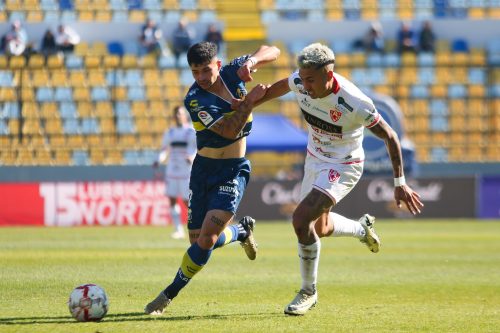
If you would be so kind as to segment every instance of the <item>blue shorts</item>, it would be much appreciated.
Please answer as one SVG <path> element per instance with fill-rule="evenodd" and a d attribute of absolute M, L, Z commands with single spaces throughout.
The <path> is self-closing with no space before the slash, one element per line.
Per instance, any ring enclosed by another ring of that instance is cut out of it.
<path fill-rule="evenodd" d="M 197 155 L 194 161 L 192 168 L 189 188 L 190 190 L 190 197 L 188 211 L 188 230 L 201 229 L 205 216 L 208 211 L 216 209 L 230 212 L 235 214 L 243 195 L 249 180 L 251 168 L 250 161 L 245 158 L 227 159 L 213 159 L 204 157 Z"/>

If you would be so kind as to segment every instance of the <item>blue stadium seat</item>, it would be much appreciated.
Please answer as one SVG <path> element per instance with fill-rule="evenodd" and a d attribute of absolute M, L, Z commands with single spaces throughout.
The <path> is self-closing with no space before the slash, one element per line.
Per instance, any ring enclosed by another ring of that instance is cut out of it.
<path fill-rule="evenodd" d="M 176 66 L 175 61 L 175 57 L 171 55 L 165 55 L 161 57 L 160 57 L 158 61 L 158 64 L 159 68 L 163 69 L 170 68 L 175 68 Z"/>
<path fill-rule="evenodd" d="M 383 58 L 381 54 L 379 53 L 371 53 L 367 55 L 366 62 L 367 66 L 372 67 L 381 67 L 383 64 Z"/>
<path fill-rule="evenodd" d="M 20 115 L 19 103 L 15 102 L 6 102 L 2 104 L 1 103 L 0 112 L 0 119 L 6 119 L 4 118 L 11 119 L 18 119 Z"/>
<path fill-rule="evenodd" d="M 75 11 L 71 10 L 66 10 L 62 12 L 61 17 L 61 22 L 66 24 L 71 23 L 73 23 L 77 21 L 77 16 Z"/>
<path fill-rule="evenodd" d="M 152 165 L 157 159 L 158 154 L 157 151 L 148 149 L 145 149 L 141 151 L 142 163 L 146 165 Z"/>
<path fill-rule="evenodd" d="M 67 87 L 57 87 L 55 91 L 54 99 L 59 102 L 68 102 L 73 100 L 72 91 L 72 89 Z"/>
<path fill-rule="evenodd" d="M 142 1 L 140 0 L 127 0 L 128 5 L 128 9 L 131 10 L 138 9 L 142 9 Z"/>
<path fill-rule="evenodd" d="M 89 163 L 89 159 L 88 152 L 85 150 L 74 150 L 72 153 L 72 161 L 74 165 L 81 166 L 88 165 Z"/>
<path fill-rule="evenodd" d="M 448 97 L 454 99 L 459 98 L 463 98 L 467 97 L 467 90 L 465 86 L 461 84 L 453 84 L 448 87 Z"/>
<path fill-rule="evenodd" d="M 418 82 L 422 84 L 434 84 L 436 80 L 435 75 L 435 71 L 434 67 L 423 67 L 418 69 Z"/>
<path fill-rule="evenodd" d="M 448 119 L 447 117 L 438 116 L 436 117 L 432 117 L 430 123 L 430 127 L 431 131 L 435 131 L 442 132 L 447 131 L 449 130 L 449 126 Z"/>
<path fill-rule="evenodd" d="M 451 48 L 452 52 L 469 52 L 469 48 L 468 43 L 465 39 L 456 39 L 452 41 L 452 43 Z"/>
<path fill-rule="evenodd" d="M 143 164 L 142 161 L 141 155 L 140 155 L 139 151 L 135 150 L 125 150 L 123 153 L 123 157 L 126 165 L 136 165 Z"/>
<path fill-rule="evenodd" d="M 193 82 L 193 78 L 192 74 L 190 70 L 185 69 L 181 71 L 179 78 L 180 84 L 184 86 L 190 86 Z"/>
<path fill-rule="evenodd" d="M 54 97 L 52 88 L 44 87 L 40 87 L 42 88 L 38 88 L 36 94 L 36 100 L 39 102 L 48 102 L 53 101 Z"/>
<path fill-rule="evenodd" d="M 430 102 L 430 109 L 431 115 L 436 116 L 446 116 L 449 114 L 447 102 L 441 99 L 432 99 Z"/>
<path fill-rule="evenodd" d="M 435 57 L 433 53 L 425 52 L 423 52 L 418 54 L 417 59 L 419 66 L 434 66 L 435 64 Z"/>
<path fill-rule="evenodd" d="M 75 118 L 66 118 L 68 119 L 63 119 L 63 130 L 65 134 L 79 134 L 80 132 L 80 128 L 78 120 Z"/>
<path fill-rule="evenodd" d="M 128 86 L 141 86 L 144 84 L 143 79 L 142 73 L 138 70 L 132 69 L 125 71 L 125 78 L 124 76 L 125 84 Z"/>
<path fill-rule="evenodd" d="M 143 4 L 142 5 L 144 9 L 149 10 L 161 10 L 162 8 L 162 6 L 159 0 L 143 0 Z"/>
<path fill-rule="evenodd" d="M 45 13 L 43 21 L 45 23 L 54 24 L 54 25 L 59 23 L 60 22 L 60 18 L 59 11 L 54 10 L 52 11 L 45 11 Z"/>
<path fill-rule="evenodd" d="M 215 11 L 211 10 L 203 10 L 199 13 L 198 17 L 198 21 L 202 23 L 213 23 L 217 22 L 217 16 Z M 265 21 L 261 21 L 264 23 L 265 23 Z M 261 18 L 262 20 L 262 15 Z M 269 21 L 272 22 L 274 21 Z"/>
<path fill-rule="evenodd" d="M 175 10 L 170 10 L 165 13 L 164 22 L 179 22 L 182 17 L 182 15 L 179 11 Z"/>
<path fill-rule="evenodd" d="M 128 22 L 128 12 L 124 10 L 119 10 L 121 11 L 114 11 L 113 14 L 112 18 L 112 22 L 120 22 L 125 23 L 123 22 Z"/>
<path fill-rule="evenodd" d="M 19 21 L 23 22 L 26 21 L 26 12 L 22 11 L 12 11 L 9 16 L 9 20 L 12 22 L 15 21 Z"/>
<path fill-rule="evenodd" d="M 64 118 L 77 118 L 77 110 L 76 106 L 74 102 L 62 102 L 59 107 L 60 109 L 61 117 Z"/>
<path fill-rule="evenodd" d="M 114 42 L 109 42 L 107 45 L 108 53 L 120 56 L 123 56 L 124 54 L 124 49 L 122 43 L 118 41 L 112 41 Z"/>
<path fill-rule="evenodd" d="M 137 41 L 132 39 L 124 42 L 123 45 L 124 52 L 125 54 L 138 55 L 139 53 L 139 45 Z"/>
<path fill-rule="evenodd" d="M 118 102 L 116 105 L 115 112 L 118 118 L 119 117 L 131 117 L 131 115 L 130 104 L 127 102 Z"/>
<path fill-rule="evenodd" d="M 496 98 L 500 97 L 500 84 L 495 84 L 497 85 L 492 85 L 489 90 L 489 96 L 492 97 L 496 97 Z"/>
<path fill-rule="evenodd" d="M 179 8 L 182 10 L 196 10 L 197 8 L 197 0 L 179 0 Z"/>
<path fill-rule="evenodd" d="M 428 88 L 426 85 L 413 85 L 411 88 L 410 96 L 414 98 L 427 98 L 429 97 L 429 93 Z"/>
<path fill-rule="evenodd" d="M 128 4 L 126 0 L 110 0 L 109 2 L 110 8 L 116 12 L 117 11 L 126 11 L 128 8 Z"/>
<path fill-rule="evenodd" d="M 400 58 L 399 54 L 395 53 L 386 53 L 384 57 L 384 62 L 385 66 L 390 67 L 399 67 L 401 62 L 401 58 Z"/>
<path fill-rule="evenodd" d="M 93 87 L 91 91 L 91 100 L 94 101 L 106 101 L 110 99 L 110 95 L 108 89 L 105 87 Z"/>
<path fill-rule="evenodd" d="M 468 75 L 468 82 L 471 84 L 486 84 L 486 78 L 487 78 L 485 70 L 482 68 L 469 68 Z"/>
<path fill-rule="evenodd" d="M 441 18 L 446 17 L 447 13 L 447 0 L 434 0 L 434 16 L 437 18 Z"/>
<path fill-rule="evenodd" d="M 83 118 L 81 122 L 81 133 L 84 134 L 96 134 L 100 133 L 100 127 L 98 122 L 97 119 L 93 118 Z"/>
<path fill-rule="evenodd" d="M 128 99 L 131 101 L 144 101 L 146 98 L 146 96 L 144 88 L 140 86 L 135 86 L 137 87 L 129 87 L 128 90 Z"/>
<path fill-rule="evenodd" d="M 73 54 L 69 54 L 66 56 L 65 63 L 67 68 L 70 69 L 79 69 L 83 68 L 83 61 L 82 57 Z"/>
<path fill-rule="evenodd" d="M 346 20 L 359 20 L 361 16 L 360 10 L 358 9 L 344 9 L 344 16 Z"/>
<path fill-rule="evenodd" d="M 445 148 L 439 147 L 433 147 L 430 154 L 431 156 L 431 161 L 434 162 L 447 162 L 448 160 L 448 152 Z"/>
<path fill-rule="evenodd" d="M 8 135 L 9 133 L 9 129 L 7 123 L 1 117 L 0 120 L 0 135 Z"/>
<path fill-rule="evenodd" d="M 14 86 L 13 77 L 13 75 L 11 71 L 0 71 L 0 87 L 10 87 Z"/>
<path fill-rule="evenodd" d="M 59 9 L 59 2 L 55 0 L 41 0 L 40 2 L 40 6 L 42 10 L 47 11 L 58 11 Z"/>
<path fill-rule="evenodd" d="M 127 118 L 123 117 L 124 118 L 118 118 L 117 121 L 117 129 L 118 133 L 123 134 L 131 134 L 135 133 L 135 127 L 131 118 Z"/>
<path fill-rule="evenodd" d="M 59 0 L 59 6 L 60 10 L 72 10 L 74 9 L 73 2 L 72 0 Z"/>

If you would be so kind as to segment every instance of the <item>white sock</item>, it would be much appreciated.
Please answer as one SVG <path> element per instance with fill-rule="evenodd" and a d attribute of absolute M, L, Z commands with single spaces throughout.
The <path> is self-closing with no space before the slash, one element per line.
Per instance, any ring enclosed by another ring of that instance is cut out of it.
<path fill-rule="evenodd" d="M 349 219 L 336 213 L 330 212 L 329 215 L 329 219 L 333 224 L 334 232 L 332 233 L 332 237 L 343 237 L 347 236 L 354 237 L 361 239 L 365 237 L 365 231 L 362 225 L 357 221 Z"/>
<path fill-rule="evenodd" d="M 178 204 L 175 204 L 175 205 L 171 207 L 171 213 L 172 221 L 176 231 L 183 231 L 180 215 L 180 208 Z"/>
<path fill-rule="evenodd" d="M 319 239 L 316 243 L 309 245 L 298 244 L 298 252 L 300 260 L 300 267 L 302 279 L 302 285 L 301 289 L 305 290 L 308 293 L 312 294 L 316 292 L 316 285 L 321 245 Z"/>

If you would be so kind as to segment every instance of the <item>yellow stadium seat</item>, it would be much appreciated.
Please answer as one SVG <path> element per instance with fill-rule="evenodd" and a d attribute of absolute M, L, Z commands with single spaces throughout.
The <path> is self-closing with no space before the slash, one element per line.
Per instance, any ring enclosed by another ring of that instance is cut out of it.
<path fill-rule="evenodd" d="M 435 98 L 444 98 L 448 96 L 447 86 L 438 84 L 431 86 L 430 92 L 431 90 L 431 96 Z"/>
<path fill-rule="evenodd" d="M 7 68 L 8 64 L 8 60 L 6 56 L 4 55 L 0 55 L 0 69 L 3 69 Z"/>
<path fill-rule="evenodd" d="M 97 68 L 101 67 L 100 66 L 101 57 L 98 55 L 88 55 L 85 57 L 84 64 L 85 62 L 85 67 L 89 69 Z"/>
<path fill-rule="evenodd" d="M 145 68 L 156 68 L 157 66 L 157 61 L 156 56 L 152 55 L 147 55 L 143 57 L 142 58 L 140 61 L 142 67 Z"/>
<path fill-rule="evenodd" d="M 16 164 L 19 165 L 34 165 L 35 163 L 35 158 L 34 158 L 32 149 L 23 147 L 18 150 L 18 156 L 17 154 Z"/>
<path fill-rule="evenodd" d="M 40 116 L 44 118 L 59 118 L 60 114 L 58 110 L 58 106 L 56 102 L 46 102 L 44 103 L 40 103 Z"/>
<path fill-rule="evenodd" d="M 39 69 L 43 67 L 45 63 L 45 57 L 44 59 L 43 55 L 37 54 L 33 54 L 35 55 L 31 55 L 28 62 L 28 67 L 31 69 Z"/>
<path fill-rule="evenodd" d="M 165 10 L 169 10 L 178 9 L 179 7 L 178 0 L 163 0 L 163 9 Z"/>
<path fill-rule="evenodd" d="M 92 165 L 99 165 L 104 164 L 105 160 L 105 150 L 97 146 L 92 146 L 90 149 L 90 161 Z"/>
<path fill-rule="evenodd" d="M 26 135 L 30 135 L 39 134 L 41 129 L 39 119 L 37 118 L 28 118 L 23 122 L 22 129 L 22 133 Z"/>
<path fill-rule="evenodd" d="M 21 89 L 21 94 L 23 102 L 31 102 L 35 100 L 35 94 L 32 88 L 26 87 Z"/>
<path fill-rule="evenodd" d="M 101 128 L 101 132 L 104 134 L 114 134 L 115 132 L 115 127 L 113 119 L 109 118 L 101 118 L 100 123 Z M 103 137 L 102 135 L 103 144 L 108 145 L 112 144 L 116 141 L 115 140 L 114 136 L 108 136 L 104 135 Z"/>
<path fill-rule="evenodd" d="M 66 86 L 68 85 L 67 72 L 65 69 L 59 69 L 55 70 L 51 70 L 51 80 L 52 86 L 56 86 L 57 87 L 62 86 Z"/>
<path fill-rule="evenodd" d="M 477 85 L 469 85 L 468 89 L 468 93 L 469 97 L 485 97 L 486 93 L 486 89 L 484 85 L 479 85 L 475 84 Z"/>
<path fill-rule="evenodd" d="M 0 100 L 3 101 L 9 101 L 7 102 L 13 101 L 17 101 L 17 96 L 16 91 L 14 88 L 8 87 L 0 87 Z"/>
<path fill-rule="evenodd" d="M 83 87 L 87 85 L 87 79 L 84 71 L 82 70 L 75 70 L 69 72 L 69 84 L 73 87 Z"/>
<path fill-rule="evenodd" d="M 7 15 L 5 11 L 0 11 L 0 22 L 6 22 L 7 20 Z"/>
<path fill-rule="evenodd" d="M 25 102 L 27 103 L 23 103 L 21 114 L 24 118 L 38 118 L 39 116 L 39 111 L 38 104 L 34 102 Z"/>
<path fill-rule="evenodd" d="M 141 10 L 130 10 L 129 13 L 129 19 L 128 21 L 132 23 L 144 23 L 147 17 L 146 16 L 145 12 Z"/>
<path fill-rule="evenodd" d="M 148 86 L 156 86 L 161 84 L 161 80 L 160 73 L 158 70 L 154 69 L 147 69 L 143 71 L 143 76 L 145 85 Z"/>
<path fill-rule="evenodd" d="M 52 134 L 54 135 L 50 135 L 50 144 L 53 148 L 66 147 L 66 138 L 64 135 L 60 134 Z"/>
<path fill-rule="evenodd" d="M 188 10 L 183 12 L 183 17 L 187 19 L 190 22 L 196 22 L 198 19 L 198 11 L 194 10 Z"/>
<path fill-rule="evenodd" d="M 469 57 L 469 61 L 470 65 L 475 66 L 482 66 L 486 65 L 486 61 L 485 50 L 481 48 L 472 48 Z"/>
<path fill-rule="evenodd" d="M 402 20 L 409 20 L 413 19 L 413 8 L 412 8 L 406 6 L 398 8 L 397 13 L 398 11 L 398 17 Z M 406 5 L 411 4 L 411 2 L 406 2 Z"/>
<path fill-rule="evenodd" d="M 88 135 L 87 138 L 87 142 L 89 146 L 89 148 L 96 147 L 100 147 L 102 143 L 102 140 L 101 135 Z"/>
<path fill-rule="evenodd" d="M 19 11 L 23 10 L 23 5 L 21 1 L 22 0 L 6 0 L 5 3 L 5 9 L 6 9 L 10 11 Z"/>
<path fill-rule="evenodd" d="M 123 134 L 125 135 L 120 135 L 118 138 L 118 143 L 119 147 L 125 148 L 128 149 L 135 148 L 137 145 L 137 139 L 135 135 L 131 134 Z"/>
<path fill-rule="evenodd" d="M 103 56 L 107 54 L 107 47 L 106 43 L 102 42 L 94 42 L 91 47 L 88 51 L 91 55 Z"/>
<path fill-rule="evenodd" d="M 179 74 L 177 70 L 175 69 L 166 69 L 168 70 L 163 70 L 162 75 L 162 85 L 169 86 L 174 85 L 178 85 L 179 83 Z"/>
<path fill-rule="evenodd" d="M 127 69 L 128 68 L 134 68 L 138 67 L 138 61 L 136 56 L 131 54 L 127 54 L 122 57 L 122 67 Z"/>
<path fill-rule="evenodd" d="M 73 91 L 73 99 L 78 102 L 82 102 L 89 101 L 90 99 L 90 93 L 87 87 L 75 87 Z"/>
<path fill-rule="evenodd" d="M 341 8 L 332 8 L 327 10 L 326 18 L 329 20 L 334 21 L 339 21 L 343 20 L 344 14 Z"/>
<path fill-rule="evenodd" d="M 44 16 L 42 11 L 38 11 L 29 11 L 26 18 L 26 21 L 30 23 L 35 23 L 42 22 Z"/>
<path fill-rule="evenodd" d="M 23 56 L 13 56 L 12 58 L 11 56 L 9 63 L 9 67 L 12 69 L 21 69 L 25 67 L 26 65 L 26 58 Z"/>
<path fill-rule="evenodd" d="M 95 114 L 97 117 L 104 118 L 109 118 L 113 117 L 113 108 L 111 102 L 103 101 L 99 102 L 95 102 Z"/>
<path fill-rule="evenodd" d="M 51 69 L 58 69 L 63 67 L 64 65 L 64 59 L 62 56 L 56 55 L 51 55 L 53 56 L 49 56 L 47 60 L 47 66 Z"/>
<path fill-rule="evenodd" d="M 81 149 L 86 148 L 86 141 L 83 135 L 68 135 L 66 141 L 66 146 L 69 148 Z"/>
<path fill-rule="evenodd" d="M 477 8 L 469 8 L 468 13 L 468 17 L 472 19 L 484 19 L 486 14 L 484 8 L 479 8 L 475 7 Z"/>
<path fill-rule="evenodd" d="M 160 100 L 164 97 L 163 96 L 162 88 L 155 86 L 157 87 L 147 87 L 146 95 L 148 100 Z"/>
<path fill-rule="evenodd" d="M 464 100 L 456 99 L 452 100 L 450 100 L 449 105 L 449 109 L 452 116 L 461 116 L 465 115 L 467 111 L 466 104 Z"/>
<path fill-rule="evenodd" d="M 120 57 L 116 55 L 105 55 L 103 59 L 103 64 L 104 68 L 116 68 L 120 66 Z"/>
<path fill-rule="evenodd" d="M 202 10 L 207 10 L 214 9 L 216 8 L 214 0 L 199 0 L 198 3 L 198 8 Z M 268 2 L 272 2 L 272 0 L 267 0 L 267 3 Z M 260 4 L 262 5 L 262 0 Z M 261 9 L 263 8 L 261 7 L 260 7 Z"/>
<path fill-rule="evenodd" d="M 148 114 L 148 109 L 147 102 L 141 101 L 134 101 L 136 102 L 132 102 L 131 109 L 132 115 L 135 117 L 141 117 L 146 116 L 147 112 Z"/>
<path fill-rule="evenodd" d="M 91 87 L 98 86 L 104 86 L 107 84 L 105 76 L 103 71 L 101 70 L 90 70 L 88 73 L 88 83 Z"/>
<path fill-rule="evenodd" d="M 494 19 L 499 19 L 500 17 L 500 8 L 497 7 L 493 7 L 488 9 L 488 17 Z"/>
<path fill-rule="evenodd" d="M 77 110 L 79 117 L 84 118 L 93 117 L 94 115 L 94 108 L 92 103 L 88 101 L 83 101 L 78 103 Z"/>
<path fill-rule="evenodd" d="M 92 1 L 90 0 L 75 0 L 74 3 L 74 7 L 78 10 L 90 10 L 92 6 Z"/>
<path fill-rule="evenodd" d="M 79 56 L 83 56 L 87 55 L 88 51 L 88 43 L 81 41 L 80 43 L 75 46 L 74 53 Z"/>
<path fill-rule="evenodd" d="M 81 22 L 93 22 L 94 20 L 94 12 L 92 11 L 87 10 L 83 10 L 78 12 L 78 20 Z"/>
<path fill-rule="evenodd" d="M 48 134 L 55 135 L 53 134 L 58 134 L 62 135 L 63 134 L 63 130 L 61 121 L 59 118 L 56 118 L 47 120 L 45 126 L 45 132 Z"/>
<path fill-rule="evenodd" d="M 111 12 L 109 11 L 96 11 L 95 17 L 95 21 L 98 22 L 110 22 L 111 20 Z"/>
<path fill-rule="evenodd" d="M 71 157 L 70 150 L 66 148 L 57 148 L 59 149 L 55 149 L 55 159 L 54 163 L 58 165 L 69 165 L 71 162 Z"/>
<path fill-rule="evenodd" d="M 127 89 L 124 87 L 113 87 L 112 90 L 112 94 L 113 98 L 117 101 L 122 101 L 126 100 L 128 96 Z"/>

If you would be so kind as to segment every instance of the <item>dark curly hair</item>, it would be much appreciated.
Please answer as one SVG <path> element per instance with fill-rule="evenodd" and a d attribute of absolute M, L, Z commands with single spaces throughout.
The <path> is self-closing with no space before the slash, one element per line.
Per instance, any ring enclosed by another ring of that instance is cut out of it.
<path fill-rule="evenodd" d="M 209 42 L 201 42 L 195 44 L 190 47 L 187 53 L 187 59 L 190 66 L 194 64 L 199 65 L 205 64 L 210 62 L 217 54 L 217 47 L 215 43 Z"/>

